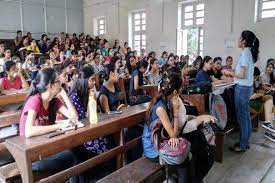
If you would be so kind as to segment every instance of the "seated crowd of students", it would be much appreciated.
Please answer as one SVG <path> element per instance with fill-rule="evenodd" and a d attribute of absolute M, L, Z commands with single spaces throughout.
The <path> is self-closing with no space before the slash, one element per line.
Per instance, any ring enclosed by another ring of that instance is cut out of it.
<path fill-rule="evenodd" d="M 169 137 L 169 144 L 176 147 L 179 143 L 178 138 L 182 135 L 197 130 L 198 126 L 202 124 L 215 122 L 215 117 L 208 115 L 194 116 L 186 114 L 186 110 L 180 96 L 181 88 L 192 83 L 211 82 L 213 86 L 233 82 L 233 78 L 224 71 L 232 71 L 233 60 L 230 56 L 226 58 L 226 65 L 222 66 L 222 58 L 217 56 L 213 59 L 209 56 L 199 57 L 189 66 L 190 59 L 188 55 L 180 57 L 171 53 L 164 51 L 158 60 L 155 50 L 147 54 L 144 48 L 139 55 L 129 47 L 127 41 L 122 48 L 118 39 L 111 49 L 108 40 L 97 37 L 93 38 L 89 35 L 82 33 L 77 37 L 74 33 L 71 38 L 68 34 L 61 33 L 60 37 L 51 40 L 44 33 L 39 41 L 32 38 L 30 33 L 23 37 L 22 32 L 18 30 L 14 48 L 5 48 L 4 43 L 0 43 L 0 70 L 1 74 L 0 87 L 0 94 L 3 95 L 16 92 L 30 90 L 22 111 L 19 128 L 20 135 L 29 138 L 62 129 L 64 124 L 55 123 L 58 113 L 74 122 L 86 118 L 91 121 L 96 116 L 98 104 L 102 113 L 118 110 L 120 102 L 118 96 L 121 89 L 117 87 L 120 78 L 129 80 L 129 95 L 126 99 L 131 106 L 151 101 L 147 114 L 147 121 L 144 126 L 142 137 L 144 155 L 153 161 L 157 160 L 159 155 L 153 144 L 152 133 L 154 125 L 158 119 L 165 129 Z M 82 146 L 70 151 L 64 151 L 41 161 L 33 162 L 33 170 L 40 171 L 65 168 L 107 151 L 113 147 L 115 142 L 110 136 L 104 136 L 87 142 Z M 271 124 L 273 117 L 273 97 L 265 92 L 259 93 L 259 89 L 270 91 L 274 83 L 274 60 L 270 59 L 265 72 L 255 76 L 255 92 L 257 96 L 253 95 L 250 106 L 258 110 L 264 105 L 265 119 L 264 127 L 275 131 Z M 186 163 L 182 166 L 177 167 L 179 182 L 190 182 L 189 175 L 185 169 L 193 163 Z M 195 162 L 196 170 L 192 177 L 192 182 L 200 182 L 210 169 L 200 169 L 199 162 Z M 142 90 L 142 86 L 147 84 L 158 85 L 159 89 L 157 97 L 153 99 L 149 94 Z M 81 181 L 82 176 L 70 178 L 75 182 Z M 275 137 L 270 133 L 266 132 L 266 136 L 275 141 Z M 96 88 L 97 79 L 102 84 L 101 88 Z"/>

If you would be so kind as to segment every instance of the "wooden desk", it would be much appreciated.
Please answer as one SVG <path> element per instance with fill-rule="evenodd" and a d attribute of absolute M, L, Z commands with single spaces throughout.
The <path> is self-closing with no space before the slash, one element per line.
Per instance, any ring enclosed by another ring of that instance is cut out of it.
<path fill-rule="evenodd" d="M 119 157 L 123 157 L 124 151 L 131 148 L 136 142 L 133 140 L 125 144 L 124 142 L 123 129 L 137 124 L 145 120 L 146 113 L 149 103 L 138 105 L 124 109 L 122 114 L 109 116 L 105 114 L 99 116 L 99 123 L 95 125 L 91 125 L 86 120 L 84 128 L 77 129 L 76 131 L 70 131 L 63 135 L 52 138 L 48 138 L 44 135 L 31 138 L 28 139 L 22 136 L 14 137 L 6 140 L 6 145 L 8 149 L 13 156 L 16 162 L 24 183 L 32 183 L 33 181 L 32 162 L 60 152 L 67 149 L 70 149 L 90 140 L 98 137 L 120 132 L 120 142 L 119 146 L 93 158 L 65 170 L 40 181 L 41 182 L 61 182 L 67 179 L 73 175 L 78 174 L 107 160 L 116 156 Z M 139 137 L 136 141 L 141 139 Z"/>
<path fill-rule="evenodd" d="M 149 93 L 149 94 L 152 98 L 156 98 L 158 95 L 158 85 L 144 85 L 140 87 L 143 91 L 144 90 Z"/>
<path fill-rule="evenodd" d="M 20 93 L 16 93 L 12 94 L 2 95 L 0 97 L 0 106 L 4 106 L 10 104 L 14 104 L 20 102 L 24 102 L 26 98 L 27 94 L 26 92 L 22 92 Z"/>
<path fill-rule="evenodd" d="M 204 114 L 208 112 L 207 110 L 208 106 L 206 106 L 208 102 L 205 101 L 208 101 L 208 94 L 191 94 L 189 95 L 181 95 L 182 98 L 191 102 L 197 109 L 198 110 L 198 114 L 200 115 Z"/>

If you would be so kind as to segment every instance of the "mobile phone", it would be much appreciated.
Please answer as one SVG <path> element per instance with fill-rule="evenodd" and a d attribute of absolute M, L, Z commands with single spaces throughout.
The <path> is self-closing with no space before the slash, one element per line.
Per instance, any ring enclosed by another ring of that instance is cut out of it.
<path fill-rule="evenodd" d="M 121 111 L 117 111 L 119 110 L 115 111 L 109 111 L 108 114 L 109 115 L 121 114 L 123 112 Z"/>
<path fill-rule="evenodd" d="M 47 135 L 47 138 L 50 138 L 64 134 L 66 133 L 63 131 L 57 131 L 52 133 L 51 133 Z"/>

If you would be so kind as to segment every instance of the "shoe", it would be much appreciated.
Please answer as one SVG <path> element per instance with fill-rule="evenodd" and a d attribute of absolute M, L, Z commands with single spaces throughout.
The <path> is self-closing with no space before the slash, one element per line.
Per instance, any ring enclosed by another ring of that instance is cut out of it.
<path fill-rule="evenodd" d="M 238 146 L 234 146 L 236 147 L 230 147 L 229 150 L 231 150 L 231 151 L 239 153 L 247 151 L 245 150 L 247 149 L 242 149 Z"/>
<path fill-rule="evenodd" d="M 271 132 L 275 133 L 275 129 L 273 127 L 270 122 L 265 122 L 267 123 L 263 123 L 262 126 L 262 127 Z"/>
<path fill-rule="evenodd" d="M 275 142 L 275 137 L 272 133 L 268 132 L 265 132 L 265 137 L 273 142 Z"/>
<path fill-rule="evenodd" d="M 236 147 L 240 146 L 240 142 L 236 142 L 233 147 L 235 148 Z M 246 145 L 246 149 L 250 149 L 250 148 L 249 144 L 247 147 Z M 232 149 L 233 149 L 233 148 L 232 147 Z"/>

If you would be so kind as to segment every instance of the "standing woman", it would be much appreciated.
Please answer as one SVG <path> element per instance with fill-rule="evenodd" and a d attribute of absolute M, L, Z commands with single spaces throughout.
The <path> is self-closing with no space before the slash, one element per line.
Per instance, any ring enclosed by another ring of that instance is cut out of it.
<path fill-rule="evenodd" d="M 252 129 L 251 125 L 251 121 L 249 109 L 249 99 L 252 94 L 253 90 L 253 79 L 254 65 L 258 58 L 259 48 L 259 41 L 253 32 L 247 30 L 242 32 L 239 41 L 239 47 L 242 51 L 235 69 L 235 73 L 225 72 L 234 75 L 234 83 L 236 84 L 235 89 L 235 103 L 237 119 L 240 126 L 240 143 L 236 143 L 232 150 L 236 152 L 242 152 L 246 151 L 249 147 L 249 141 L 251 134 Z"/>

